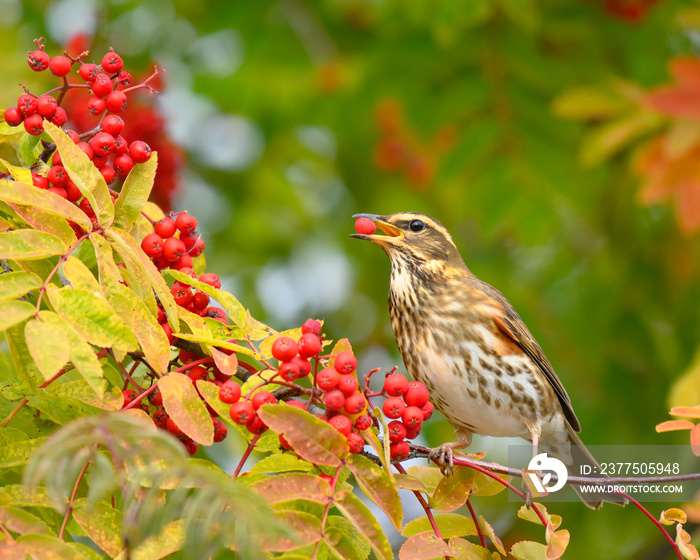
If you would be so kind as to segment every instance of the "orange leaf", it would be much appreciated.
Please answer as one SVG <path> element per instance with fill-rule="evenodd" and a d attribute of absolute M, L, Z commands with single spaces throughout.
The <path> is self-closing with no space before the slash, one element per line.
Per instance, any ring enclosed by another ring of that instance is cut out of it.
<path fill-rule="evenodd" d="M 700 97 L 697 91 L 682 89 L 675 86 L 669 87 L 662 87 L 648 94 L 646 100 L 647 104 L 658 112 L 671 117 L 695 119 L 700 119 Z"/>
<path fill-rule="evenodd" d="M 691 429 L 690 436 L 691 447 L 694 455 L 700 457 L 700 423 Z"/>
<path fill-rule="evenodd" d="M 217 368 L 226 375 L 235 375 L 237 370 L 238 362 L 236 354 L 232 353 L 229 355 L 214 348 L 211 348 L 211 353 Z"/>
<path fill-rule="evenodd" d="M 700 93 L 700 61 L 697 57 L 678 57 L 671 60 L 669 66 L 669 71 L 674 77 L 680 86 L 687 89 L 693 89 Z"/>
<path fill-rule="evenodd" d="M 190 378 L 180 373 L 171 373 L 158 379 L 158 386 L 162 394 L 164 409 L 176 425 L 188 436 L 198 443 L 205 445 L 213 445 L 213 426 L 210 415 L 198 394 Z"/>
<path fill-rule="evenodd" d="M 692 407 L 686 406 L 680 406 L 674 407 L 670 410 L 670 414 L 674 416 L 684 416 L 692 418 L 700 418 L 700 405 Z"/>
<path fill-rule="evenodd" d="M 665 525 L 671 525 L 677 522 L 683 523 L 687 523 L 687 515 L 682 509 L 678 508 L 673 508 L 661 512 L 660 522 Z"/>
<path fill-rule="evenodd" d="M 700 180 L 689 178 L 682 182 L 676 201 L 676 209 L 681 231 L 686 234 L 691 234 L 696 232 L 700 227 Z"/>
<path fill-rule="evenodd" d="M 432 531 L 417 534 L 406 540 L 399 552 L 399 560 L 427 560 L 443 556 L 455 556 L 450 546 L 441 539 L 439 539 Z"/>
<path fill-rule="evenodd" d="M 688 420 L 669 420 L 656 425 L 656 432 L 659 433 L 678 430 L 691 429 L 695 426 L 693 423 Z"/>
<path fill-rule="evenodd" d="M 323 504 L 327 503 L 331 493 L 331 487 L 326 481 L 315 475 L 300 473 L 287 473 L 263 479 L 252 484 L 252 488 L 261 495 L 266 498 L 269 503 L 276 503 L 296 499 L 307 500 Z"/>
<path fill-rule="evenodd" d="M 546 556 L 547 560 L 555 560 L 561 557 L 564 553 L 570 541 L 570 534 L 568 530 L 563 529 L 551 533 L 547 530 L 547 537 Z"/>

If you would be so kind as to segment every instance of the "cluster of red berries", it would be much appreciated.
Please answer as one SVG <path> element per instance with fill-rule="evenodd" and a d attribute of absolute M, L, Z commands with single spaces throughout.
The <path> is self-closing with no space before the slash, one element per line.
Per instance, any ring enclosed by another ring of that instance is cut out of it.
<path fill-rule="evenodd" d="M 388 438 L 390 442 L 390 452 L 392 459 L 403 460 L 407 458 L 410 449 L 406 439 L 413 439 L 418 436 L 423 422 L 431 417 L 434 408 L 429 399 L 429 392 L 425 385 L 418 381 L 408 381 L 406 377 L 399 373 L 391 373 L 385 380 L 382 393 L 389 397 L 384 401 L 382 408 L 384 415 L 391 420 L 388 424 Z"/>
<path fill-rule="evenodd" d="M 205 248 L 205 243 L 196 230 L 198 222 L 195 217 L 185 212 L 181 212 L 158 220 L 154 225 L 154 232 L 145 236 L 141 243 L 142 249 L 159 270 L 170 268 L 177 270 L 191 269 L 193 263 L 192 259 L 202 254 Z"/>
<path fill-rule="evenodd" d="M 75 58 L 62 55 L 51 57 L 44 51 L 43 39 L 37 39 L 38 48 L 28 54 L 28 65 L 37 72 L 48 69 L 56 76 L 63 79 L 62 85 L 38 96 L 27 91 L 19 96 L 16 106 L 4 110 L 5 123 L 14 127 L 24 124 L 25 129 L 30 135 L 39 136 L 44 132 L 44 119 L 60 127 L 67 123 L 70 117 L 60 105 L 69 90 L 89 88 L 93 96 L 87 103 L 90 113 L 101 120 L 92 129 L 82 133 L 69 129 L 63 130 L 89 158 L 102 175 L 109 186 L 126 177 L 135 164 L 147 161 L 151 156 L 151 148 L 140 139 L 128 143 L 122 135 L 126 123 L 119 114 L 125 109 L 127 102 L 127 93 L 147 86 L 146 82 L 129 88 L 132 76 L 123 70 L 123 59 L 112 50 L 103 57 L 100 66 L 80 60 L 89 54 L 87 51 Z M 72 181 L 63 165 L 59 153 L 45 150 L 42 156 L 49 167 L 48 172 L 40 171 L 32 174 L 34 186 L 47 189 L 76 204 L 82 197 L 81 192 Z M 77 73 L 84 83 L 68 83 L 68 76 L 75 65 L 79 66 Z M 95 214 L 87 201 L 83 200 L 79 205 L 87 215 L 94 219 Z"/>

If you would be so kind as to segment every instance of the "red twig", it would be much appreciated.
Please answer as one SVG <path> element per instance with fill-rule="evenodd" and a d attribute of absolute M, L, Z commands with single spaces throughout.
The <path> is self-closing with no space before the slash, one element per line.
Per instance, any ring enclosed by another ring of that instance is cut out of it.
<path fill-rule="evenodd" d="M 71 495 L 67 509 L 58 537 L 61 541 L 63 538 L 68 519 L 73 510 L 73 506 L 77 493 L 80 484 L 87 469 L 89 465 L 90 461 L 88 460 L 85 464 L 78 476 Z"/>
<path fill-rule="evenodd" d="M 339 477 L 342 468 L 344 464 L 344 462 L 337 467 L 332 480 L 330 484 L 331 486 L 331 491 L 326 505 L 321 523 L 321 527 L 322 535 L 324 534 L 325 526 L 331 507 L 333 503 L 333 498 Z M 312 560 L 316 560 L 320 544 L 322 539 L 319 539 L 316 543 L 312 557 Z"/>
<path fill-rule="evenodd" d="M 252 439 L 249 444 L 232 476 L 232 479 L 235 480 L 238 476 L 243 466 L 252 452 L 259 439 L 262 434 L 256 434 Z"/>
<path fill-rule="evenodd" d="M 487 548 L 487 547 L 484 535 L 482 531 L 478 520 L 472 505 L 468 497 L 466 504 L 470 512 L 472 518 L 474 522 L 478 535 L 482 547 Z"/>
<path fill-rule="evenodd" d="M 165 70 L 158 70 L 157 65 L 154 68 L 154 73 L 141 83 L 122 90 L 125 93 L 141 88 L 145 88 L 149 90 L 149 94 L 155 92 L 154 88 L 153 88 L 147 84 L 161 73 L 165 72 Z"/>

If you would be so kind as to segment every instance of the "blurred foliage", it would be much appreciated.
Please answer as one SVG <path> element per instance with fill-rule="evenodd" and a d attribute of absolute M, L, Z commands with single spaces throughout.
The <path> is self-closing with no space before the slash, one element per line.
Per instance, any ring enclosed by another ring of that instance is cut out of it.
<path fill-rule="evenodd" d="M 644 97 L 675 80 L 668 70 L 670 60 L 697 56 L 700 3 L 680 0 L 410 0 L 266 0 L 210 4 L 178 1 L 6 1 L 0 46 L 5 72 L 28 84 L 39 78 L 17 62 L 34 37 L 44 34 L 56 45 L 80 30 L 147 67 L 152 60 L 167 68 L 162 105 L 173 138 L 187 150 L 188 160 L 176 205 L 195 214 L 208 234 L 208 267 L 258 316 L 281 330 L 310 316 L 323 316 L 330 337 L 349 336 L 358 348 L 387 347 L 386 366 L 398 361 L 385 307 L 389 265 L 381 251 L 349 240 L 354 212 L 422 211 L 440 219 L 452 232 L 471 270 L 503 291 L 535 334 L 571 395 L 588 444 L 683 443 L 680 434 L 655 434 L 654 425 L 666 419 L 667 405 L 694 405 L 682 399 L 693 391 L 676 391 L 672 403 L 666 397 L 685 369 L 684 387 L 698 387 L 700 275 L 697 186 L 688 187 L 689 199 L 649 190 L 650 168 L 635 162 L 680 125 L 693 162 L 698 114 L 670 114 Z M 578 505 L 561 504 L 561 511 L 573 531 L 567 558 L 662 558 L 670 555 L 637 512 L 608 507 L 593 513 Z M 9 105 L 20 90 L 0 90 L 0 102 Z M 435 440 L 450 437 L 448 429 L 434 422 Z M 697 182 L 700 174 L 696 164 L 682 167 Z"/>

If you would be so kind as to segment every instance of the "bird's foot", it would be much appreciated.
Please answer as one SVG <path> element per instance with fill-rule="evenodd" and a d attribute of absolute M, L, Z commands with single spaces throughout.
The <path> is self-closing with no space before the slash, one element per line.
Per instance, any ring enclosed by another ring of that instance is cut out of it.
<path fill-rule="evenodd" d="M 455 447 L 462 447 L 463 443 L 460 442 L 456 443 L 449 443 L 443 444 L 430 450 L 429 459 L 436 459 L 439 467 L 440 467 L 441 473 L 445 476 L 451 476 L 454 472 L 454 467 L 453 460 Z"/>

